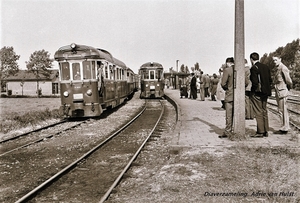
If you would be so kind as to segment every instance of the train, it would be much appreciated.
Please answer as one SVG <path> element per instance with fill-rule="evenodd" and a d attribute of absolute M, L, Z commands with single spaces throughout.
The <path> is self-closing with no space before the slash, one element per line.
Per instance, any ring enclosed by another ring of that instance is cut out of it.
<path fill-rule="evenodd" d="M 101 115 L 104 110 L 115 107 L 121 104 L 126 100 L 131 98 L 137 90 L 139 84 L 138 76 L 120 60 L 113 57 L 111 53 L 103 49 L 97 48 L 90 46 L 72 43 L 72 44 L 60 47 L 55 53 L 54 58 L 59 63 L 59 77 L 61 100 L 60 112 L 67 118 L 90 117 L 96 117 Z"/>
<path fill-rule="evenodd" d="M 163 68 L 162 64 L 161 64 L 157 62 L 147 62 L 140 66 L 139 70 L 140 80 L 140 91 L 141 89 L 140 97 L 141 99 L 148 98 L 162 98 L 164 95 L 164 86 L 165 88 L 164 79 Z"/>

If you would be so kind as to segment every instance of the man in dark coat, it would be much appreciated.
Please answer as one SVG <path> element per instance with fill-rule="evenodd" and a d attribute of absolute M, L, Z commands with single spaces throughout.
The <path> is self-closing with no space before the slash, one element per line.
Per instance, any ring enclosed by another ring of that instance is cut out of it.
<path fill-rule="evenodd" d="M 191 73 L 192 77 L 190 85 L 191 94 L 190 92 L 191 96 L 191 99 L 197 99 L 197 89 L 196 82 L 196 78 L 194 74 L 195 73 Z"/>
<path fill-rule="evenodd" d="M 250 70 L 251 74 L 250 75 L 250 79 L 252 83 L 251 92 L 251 101 L 253 106 L 253 110 L 256 118 L 257 124 L 257 131 L 255 135 L 251 136 L 252 137 L 266 137 L 268 136 L 269 126 L 268 118 L 267 103 L 268 96 L 271 96 L 271 88 L 272 80 L 269 67 L 259 62 L 259 54 L 254 52 L 255 53 L 250 54 L 250 58 L 252 65 L 251 69 Z M 261 86 L 260 90 L 258 87 Z"/>

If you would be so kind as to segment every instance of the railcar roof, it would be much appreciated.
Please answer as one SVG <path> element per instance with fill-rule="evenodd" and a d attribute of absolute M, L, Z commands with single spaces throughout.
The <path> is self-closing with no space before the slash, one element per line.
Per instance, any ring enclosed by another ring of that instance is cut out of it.
<path fill-rule="evenodd" d="M 123 68 L 127 68 L 126 67 L 125 63 L 124 63 L 121 61 L 115 58 L 113 58 L 115 64 Z"/>
<path fill-rule="evenodd" d="M 76 46 L 73 50 L 71 47 L 71 45 L 67 45 L 60 48 L 55 52 L 54 56 L 55 60 L 66 59 L 71 58 L 75 56 L 80 57 L 87 58 L 104 59 L 112 63 L 116 63 L 119 66 L 124 66 L 126 67 L 124 63 L 121 61 L 113 57 L 112 54 L 107 51 L 103 49 L 91 47 L 92 46 L 80 45 L 76 44 Z M 80 54 L 77 55 L 75 54 L 79 52 Z M 72 52 L 77 51 L 74 53 Z"/>
<path fill-rule="evenodd" d="M 160 63 L 156 62 L 148 62 L 146 63 L 145 63 L 140 67 L 141 69 L 146 68 L 152 68 L 150 67 L 159 68 L 163 68 L 163 67 Z"/>

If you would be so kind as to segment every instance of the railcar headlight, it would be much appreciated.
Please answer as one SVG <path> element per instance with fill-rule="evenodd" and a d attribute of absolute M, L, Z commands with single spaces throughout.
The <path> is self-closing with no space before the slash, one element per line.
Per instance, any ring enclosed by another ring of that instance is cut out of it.
<path fill-rule="evenodd" d="M 147 84 L 144 86 L 148 87 L 150 85 Z"/>
<path fill-rule="evenodd" d="M 88 90 L 87 91 L 87 95 L 90 96 L 92 95 L 92 90 L 90 89 Z"/>
<path fill-rule="evenodd" d="M 77 46 L 75 45 L 77 44 L 73 43 L 69 46 L 73 49 Z"/>
<path fill-rule="evenodd" d="M 157 86 L 160 86 L 158 83 Z"/>
<path fill-rule="evenodd" d="M 63 93 L 64 97 L 68 97 L 69 96 L 69 92 L 67 91 L 66 91 Z"/>

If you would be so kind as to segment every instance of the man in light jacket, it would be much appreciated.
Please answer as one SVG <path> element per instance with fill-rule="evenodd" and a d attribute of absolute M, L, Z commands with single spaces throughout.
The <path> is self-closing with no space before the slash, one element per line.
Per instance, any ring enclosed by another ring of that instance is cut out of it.
<path fill-rule="evenodd" d="M 289 125 L 289 117 L 287 109 L 287 98 L 289 90 L 292 86 L 292 81 L 290 77 L 289 70 L 281 61 L 281 59 L 279 56 L 276 56 L 272 57 L 274 63 L 277 68 L 277 71 L 274 77 L 275 91 L 276 100 L 278 105 L 278 109 L 282 123 L 282 125 L 280 129 L 279 128 L 280 133 L 284 134 L 287 133 L 290 128 Z"/>

